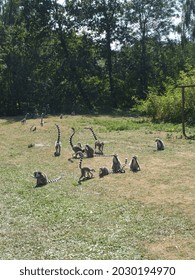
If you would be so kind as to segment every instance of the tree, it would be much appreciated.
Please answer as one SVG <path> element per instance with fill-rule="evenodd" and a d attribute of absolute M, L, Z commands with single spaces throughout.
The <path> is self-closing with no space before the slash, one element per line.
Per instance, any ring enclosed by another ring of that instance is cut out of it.
<path fill-rule="evenodd" d="M 95 41 L 99 44 L 102 52 L 102 58 L 105 59 L 105 64 L 107 72 L 109 85 L 110 98 L 110 102 L 113 107 L 117 107 L 117 94 L 114 86 L 113 67 L 113 45 L 117 40 L 120 36 L 121 27 L 122 23 L 122 18 L 124 6 L 124 1 L 116 0 L 103 0 L 99 1 L 93 0 L 86 0 L 82 1 L 69 1 L 69 10 L 72 15 L 74 15 L 74 21 L 76 18 L 77 26 L 79 26 L 79 31 L 83 31 Z"/>
<path fill-rule="evenodd" d="M 154 38 L 159 41 L 163 40 L 165 41 L 171 30 L 172 23 L 172 19 L 175 12 L 174 8 L 177 1 L 171 0 L 132 0 L 127 7 L 126 17 L 129 21 L 129 25 L 133 30 L 130 43 L 136 46 L 136 53 L 138 64 L 137 66 L 138 70 L 137 90 L 138 90 L 140 98 L 144 98 L 147 96 L 149 79 L 149 75 L 151 72 L 151 59 L 149 55 L 148 48 L 150 42 L 152 38 Z"/>
<path fill-rule="evenodd" d="M 179 41 L 172 40 L 169 36 L 172 29 L 172 18 L 176 12 L 175 4 L 179 5 L 177 0 L 142 0 L 133 0 L 129 1 L 123 0 L 68 0 L 61 4 L 56 0 L 10 0 L 0 1 L 0 114 L 15 114 L 27 112 L 32 112 L 37 108 L 40 113 L 45 105 L 50 104 L 51 112 L 65 112 L 69 113 L 74 110 L 84 113 L 102 109 L 108 111 L 115 107 L 120 108 L 127 108 L 132 107 L 136 98 L 146 98 L 151 87 L 156 88 L 158 94 L 164 95 L 166 82 L 170 77 L 176 82 L 180 70 L 184 68 L 184 64 L 188 61 L 189 65 L 194 65 L 195 44 L 190 36 L 193 25 L 193 1 L 185 0 L 186 10 L 185 32 L 186 40 L 183 47 Z"/>
<path fill-rule="evenodd" d="M 181 1 L 180 6 L 181 4 L 181 21 L 178 25 L 177 29 L 178 33 L 181 35 L 181 41 L 183 48 L 187 40 L 195 40 L 195 2 L 192 0 L 184 0 L 186 1 Z"/>

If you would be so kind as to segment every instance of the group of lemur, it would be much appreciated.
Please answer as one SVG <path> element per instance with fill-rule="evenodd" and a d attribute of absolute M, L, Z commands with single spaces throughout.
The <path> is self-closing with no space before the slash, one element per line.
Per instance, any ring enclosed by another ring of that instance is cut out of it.
<path fill-rule="evenodd" d="M 84 128 L 90 130 L 95 140 L 94 144 L 94 148 L 87 144 L 83 148 L 81 143 L 73 144 L 73 137 L 76 132 L 74 128 L 72 128 L 72 132 L 69 139 L 69 143 L 73 152 L 72 157 L 68 160 L 76 159 L 80 159 L 78 167 L 79 167 L 81 174 L 79 178 L 79 182 L 89 179 L 93 178 L 93 172 L 96 171 L 92 168 L 82 165 L 84 158 L 92 158 L 96 156 L 106 156 L 104 153 L 104 142 L 99 140 L 96 135 L 92 127 L 86 127 Z M 122 165 L 117 154 L 109 155 L 113 157 L 112 162 L 112 171 L 109 171 L 107 167 L 104 166 L 99 168 L 99 177 L 101 178 L 111 173 L 125 173 L 125 167 L 127 164 L 127 159 L 125 159 L 125 163 Z M 35 171 L 32 176 L 32 177 L 36 179 L 36 187 L 43 186 L 50 183 L 55 182 L 61 179 L 61 177 L 56 178 L 52 180 L 48 180 L 47 175 L 40 171 Z M 54 156 L 57 157 L 61 155 L 61 133 L 59 125 L 55 124 L 57 131 L 57 139 L 55 142 L 55 149 Z M 129 169 L 133 172 L 137 172 L 141 170 L 137 157 L 138 156 L 133 156 L 129 164 Z M 164 142 L 159 138 L 155 138 L 157 151 L 164 150 L 165 148 Z M 44 123 L 44 114 L 41 114 L 41 119 L 40 123 L 42 127 Z M 29 114 L 27 114 L 21 122 L 22 124 L 26 123 L 26 120 Z M 32 131 L 36 131 L 36 126 L 33 126 L 29 129 Z M 60 119 L 64 116 L 60 115 Z"/>

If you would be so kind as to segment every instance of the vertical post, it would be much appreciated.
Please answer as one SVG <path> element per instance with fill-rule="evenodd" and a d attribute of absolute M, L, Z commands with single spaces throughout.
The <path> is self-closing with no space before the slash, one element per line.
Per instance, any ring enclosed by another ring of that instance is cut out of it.
<path fill-rule="evenodd" d="M 185 88 L 186 87 L 182 86 L 182 129 L 184 137 L 188 138 L 187 137 L 185 131 Z"/>
<path fill-rule="evenodd" d="M 195 85 L 180 85 L 178 86 L 177 87 L 177 88 L 181 88 L 182 90 L 182 113 L 181 111 L 182 115 L 182 130 L 183 134 L 186 139 L 190 139 L 192 137 L 188 137 L 186 134 L 185 129 L 185 88 L 188 87 L 186 88 L 191 88 L 191 87 L 195 88 Z"/>

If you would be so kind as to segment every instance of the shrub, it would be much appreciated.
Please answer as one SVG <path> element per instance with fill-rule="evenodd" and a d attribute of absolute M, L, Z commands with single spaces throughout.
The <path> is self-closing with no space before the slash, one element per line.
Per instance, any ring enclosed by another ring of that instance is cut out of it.
<path fill-rule="evenodd" d="M 148 96 L 146 100 L 138 101 L 137 102 L 135 109 L 139 111 L 140 113 L 145 114 L 152 117 L 153 121 L 160 121 L 177 123 L 181 122 L 181 88 L 177 88 L 174 81 L 169 78 L 165 86 L 165 91 L 164 95 L 159 95 L 158 91 L 154 88 L 151 88 Z M 186 121 L 190 124 L 195 124 L 195 88 L 185 88 L 185 117 Z M 191 84 L 195 85 L 195 69 L 187 65 L 184 71 L 181 71 L 179 77 L 177 81 L 177 85 L 191 85 Z"/>

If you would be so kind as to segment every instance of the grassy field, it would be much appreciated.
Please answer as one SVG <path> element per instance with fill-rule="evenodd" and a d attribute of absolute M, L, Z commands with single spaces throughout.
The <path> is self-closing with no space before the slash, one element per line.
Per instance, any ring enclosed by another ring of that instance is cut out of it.
<path fill-rule="evenodd" d="M 22 125 L 19 119 L 0 119 L 0 147 L 1 151 L 0 166 L 1 185 L 0 190 L 0 259 L 137 259 L 194 259 L 195 253 L 195 141 L 181 139 L 181 125 L 161 124 L 152 124 L 146 119 L 122 117 L 98 116 L 64 116 L 64 118 L 52 117 L 45 118 L 45 124 L 41 128 L 39 119 L 27 120 L 26 124 Z M 97 170 L 93 179 L 78 183 L 80 172 L 78 166 L 79 160 L 68 161 L 72 153 L 69 143 L 69 138 L 72 126 L 77 130 L 72 142 L 93 145 L 94 141 L 90 131 L 84 129 L 85 126 L 92 126 L 98 137 L 105 142 L 104 152 L 108 155 L 117 153 L 122 163 L 128 157 L 128 163 L 133 155 L 137 155 L 141 166 L 141 172 L 131 173 L 127 165 L 125 174 L 112 174 L 100 179 L 98 175 L 99 167 L 105 166 L 111 169 L 112 163 L 112 157 L 98 157 L 90 159 L 84 159 L 84 164 Z M 61 181 L 39 188 L 33 188 L 35 181 L 31 176 L 35 170 L 40 170 L 46 173 L 50 179 L 62 175 Z M 57 137 L 56 123 L 60 125 L 62 138 L 62 156 L 54 157 L 54 143 Z M 163 138 L 167 149 L 160 152 L 155 151 L 155 137 Z M 37 129 L 34 133 L 29 130 L 32 125 L 36 125 Z M 194 135 L 195 129 L 191 128 L 187 133 Z"/>

